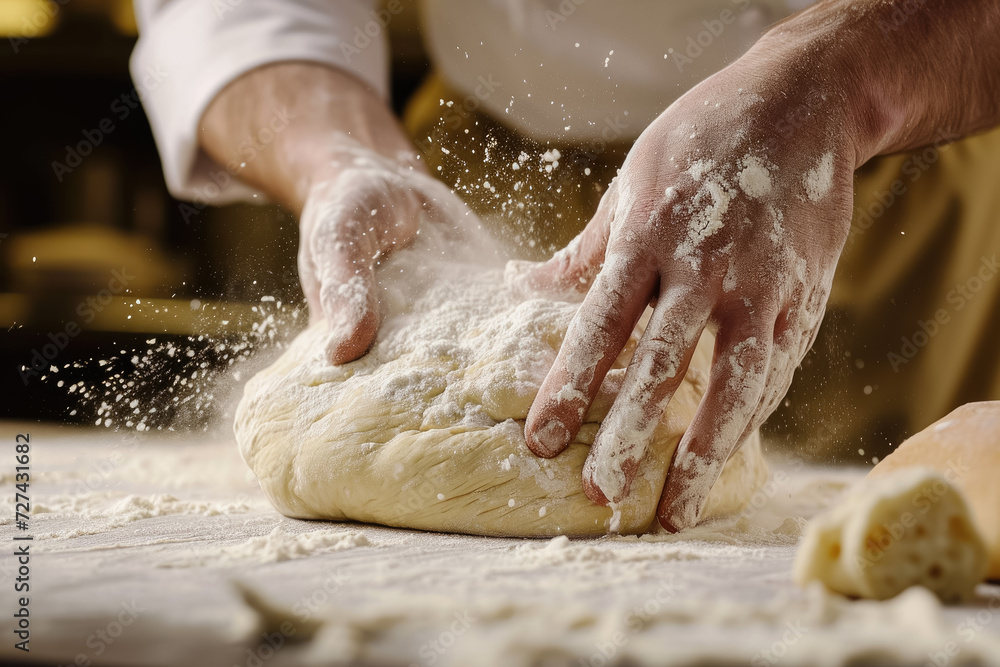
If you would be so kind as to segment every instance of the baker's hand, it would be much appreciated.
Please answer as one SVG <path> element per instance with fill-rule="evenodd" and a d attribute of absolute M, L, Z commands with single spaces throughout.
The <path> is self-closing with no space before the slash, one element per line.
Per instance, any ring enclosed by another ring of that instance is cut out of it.
<path fill-rule="evenodd" d="M 589 499 L 602 504 L 623 501 L 663 413 L 682 379 L 705 326 L 718 332 L 708 390 L 667 471 L 658 512 L 660 524 L 676 531 L 696 524 L 707 496 L 728 458 L 776 407 L 790 385 L 793 372 L 811 346 L 823 316 L 836 264 L 849 230 L 855 157 L 835 95 L 804 97 L 797 91 L 815 91 L 800 80 L 798 89 L 766 71 L 755 71 L 738 63 L 697 86 L 670 107 L 642 133 L 585 231 L 552 259 L 523 278 L 536 289 L 582 289 L 587 293 L 527 418 L 527 447 L 542 457 L 555 457 L 574 437 L 605 376 L 648 304 L 656 303 L 616 401 L 604 421 L 585 466 L 583 483 Z"/>
<path fill-rule="evenodd" d="M 327 354 L 333 364 L 345 363 L 363 355 L 375 338 L 379 321 L 377 278 L 379 264 L 392 251 L 413 241 L 420 223 L 457 225 L 472 213 L 445 185 L 429 176 L 412 143 L 386 103 L 362 81 L 342 70 L 315 63 L 279 62 L 251 70 L 231 82 L 213 99 L 202 119 L 201 147 L 219 164 L 232 164 L 241 181 L 258 188 L 300 216 L 299 271 L 312 318 L 325 318 L 332 330 Z M 275 127 L 274 118 L 278 115 L 291 121 Z"/>
<path fill-rule="evenodd" d="M 299 275 L 312 318 L 326 318 L 331 330 L 327 354 L 333 364 L 343 364 L 362 356 L 374 340 L 379 325 L 378 267 L 388 254 L 413 242 L 420 223 L 457 225 L 471 212 L 446 185 L 426 173 L 423 164 L 405 152 L 392 159 L 381 155 L 344 136 L 337 138 L 322 173 L 313 177 L 300 220 Z"/>

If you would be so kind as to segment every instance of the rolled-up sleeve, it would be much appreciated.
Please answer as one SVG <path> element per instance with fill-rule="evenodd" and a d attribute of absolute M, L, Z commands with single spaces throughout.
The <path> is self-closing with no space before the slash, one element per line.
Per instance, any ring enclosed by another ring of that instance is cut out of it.
<path fill-rule="evenodd" d="M 203 113 L 218 92 L 241 74 L 260 66 L 281 61 L 311 61 L 333 66 L 352 73 L 385 99 L 388 88 L 388 49 L 386 36 L 378 21 L 373 0 L 134 0 L 140 35 L 130 61 L 131 74 L 150 122 L 160 154 L 167 186 L 177 198 L 221 204 L 249 198 L 254 191 L 234 178 L 218 178 L 226 168 L 213 162 L 199 147 L 198 130 Z"/>

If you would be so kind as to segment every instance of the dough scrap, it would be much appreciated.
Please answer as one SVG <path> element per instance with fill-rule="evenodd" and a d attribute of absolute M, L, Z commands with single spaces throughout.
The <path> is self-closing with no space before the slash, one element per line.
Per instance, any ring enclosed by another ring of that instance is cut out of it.
<path fill-rule="evenodd" d="M 962 491 L 971 508 L 977 527 L 987 546 L 990 562 L 987 577 L 1000 581 L 1000 461 L 1000 400 L 966 404 L 905 441 L 870 471 L 870 477 L 883 476 L 908 467 L 923 466 L 935 469 Z"/>
<path fill-rule="evenodd" d="M 883 600 L 893 597 L 911 586 L 923 585 L 947 603 L 967 599 L 986 573 L 987 551 L 962 494 L 940 474 L 927 468 L 911 468 L 866 480 L 841 504 L 810 522 L 796 556 L 794 578 L 800 586 L 816 579 L 832 590 L 850 596 Z"/>
<path fill-rule="evenodd" d="M 366 357 L 336 368 L 322 358 L 327 336 L 324 322 L 314 323 L 269 367 L 248 382 L 236 414 L 235 431 L 240 451 L 276 509 L 294 518 L 361 521 L 405 528 L 499 536 L 599 535 L 609 532 L 613 510 L 592 503 L 582 494 L 582 467 L 599 426 L 616 395 L 641 329 L 637 331 L 609 374 L 578 436 L 565 452 L 550 460 L 535 457 L 525 446 L 523 428 L 528 409 L 554 359 L 578 304 L 541 298 L 525 298 L 504 282 L 503 271 L 479 257 L 464 257 L 458 248 L 443 253 L 425 236 L 414 247 L 394 253 L 379 271 L 399 278 L 380 288 L 385 316 L 376 342 Z M 653 527 L 659 494 L 672 455 L 704 392 L 713 353 L 713 336 L 704 334 L 688 373 L 658 426 L 629 496 L 619 505 L 618 533 L 642 533 Z M 768 475 L 757 433 L 730 460 L 709 497 L 703 519 L 740 511 Z"/>

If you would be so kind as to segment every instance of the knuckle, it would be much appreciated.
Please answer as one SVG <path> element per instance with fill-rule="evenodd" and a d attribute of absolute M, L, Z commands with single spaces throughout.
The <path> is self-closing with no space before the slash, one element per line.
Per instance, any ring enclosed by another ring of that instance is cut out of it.
<path fill-rule="evenodd" d="M 606 340 L 617 333 L 620 328 L 619 322 L 620 318 L 620 307 L 615 303 L 609 303 L 606 307 L 590 306 L 585 305 L 579 309 L 577 316 L 577 339 L 581 336 L 596 336 Z"/>
<path fill-rule="evenodd" d="M 637 354 L 638 367 L 642 369 L 642 374 L 653 380 L 669 381 L 678 377 L 680 369 L 687 351 L 681 341 L 677 338 L 655 335 L 647 338 Z"/>

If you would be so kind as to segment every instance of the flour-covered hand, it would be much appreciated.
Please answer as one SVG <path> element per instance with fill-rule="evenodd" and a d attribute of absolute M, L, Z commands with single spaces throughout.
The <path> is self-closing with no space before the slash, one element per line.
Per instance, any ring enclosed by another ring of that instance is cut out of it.
<path fill-rule="evenodd" d="M 240 165 L 239 179 L 259 189 L 300 216 L 299 273 L 313 319 L 325 319 L 331 328 L 327 356 L 334 365 L 349 362 L 364 354 L 376 336 L 380 316 L 377 285 L 379 265 L 390 252 L 413 241 L 421 224 L 462 224 L 471 213 L 449 188 L 429 175 L 414 146 L 384 100 L 359 79 L 336 68 L 309 62 L 279 62 L 246 72 L 228 85 L 215 97 L 204 114 L 201 146 L 221 165 L 233 160 L 250 136 L 259 136 L 273 119 L 273 109 L 282 109 L 293 121 L 279 132 L 269 129 L 274 139 Z"/>
<path fill-rule="evenodd" d="M 715 356 L 706 394 L 667 471 L 658 514 L 662 526 L 676 531 L 694 525 L 725 461 L 777 406 L 791 383 L 793 372 L 812 344 L 821 322 L 837 262 L 849 230 L 855 155 L 837 97 L 788 77 L 764 76 L 742 60 L 694 88 L 665 111 L 640 136 L 587 228 L 572 244 L 523 279 L 534 288 L 586 290 L 586 296 L 527 418 L 527 446 L 538 455 L 551 458 L 563 450 L 575 435 L 606 374 L 648 305 L 655 305 L 618 397 L 598 433 L 584 472 L 585 493 L 597 503 L 617 503 L 625 499 L 658 422 L 683 378 L 703 329 L 716 330 Z M 784 122 L 802 116 L 802 106 L 810 110 L 808 123 Z"/>
<path fill-rule="evenodd" d="M 443 183 L 427 174 L 421 163 L 403 154 L 396 160 L 380 155 L 345 136 L 338 138 L 323 173 L 313 178 L 300 221 L 299 274 L 312 316 L 326 319 L 330 328 L 327 356 L 333 364 L 347 363 L 363 355 L 375 338 L 380 318 L 378 292 L 378 267 L 388 254 L 411 243 L 416 236 L 420 223 L 456 225 L 472 213 Z"/>

